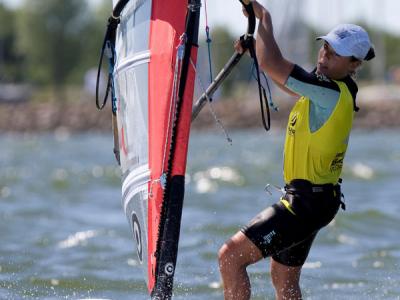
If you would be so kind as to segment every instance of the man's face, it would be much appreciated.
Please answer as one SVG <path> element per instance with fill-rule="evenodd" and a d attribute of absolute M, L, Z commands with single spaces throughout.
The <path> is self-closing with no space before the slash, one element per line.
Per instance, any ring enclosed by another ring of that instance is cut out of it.
<path fill-rule="evenodd" d="M 338 55 L 330 45 L 325 41 L 323 45 L 319 50 L 317 68 L 317 73 L 322 74 L 326 76 L 331 79 L 337 80 L 342 79 L 351 73 L 355 71 L 360 62 L 356 61 L 352 61 L 351 57 L 347 57 Z"/>

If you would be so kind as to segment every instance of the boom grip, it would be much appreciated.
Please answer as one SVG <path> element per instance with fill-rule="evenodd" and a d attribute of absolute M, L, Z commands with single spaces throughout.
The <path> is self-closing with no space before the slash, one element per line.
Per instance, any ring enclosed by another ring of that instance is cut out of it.
<path fill-rule="evenodd" d="M 256 21 L 254 10 L 252 4 L 250 0 L 238 0 L 241 2 L 245 9 L 248 15 L 248 21 L 247 36 L 251 36 L 253 35 L 255 31 Z"/>

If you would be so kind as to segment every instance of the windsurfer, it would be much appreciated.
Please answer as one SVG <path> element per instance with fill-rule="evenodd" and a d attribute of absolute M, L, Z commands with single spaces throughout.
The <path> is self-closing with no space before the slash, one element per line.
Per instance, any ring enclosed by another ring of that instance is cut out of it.
<path fill-rule="evenodd" d="M 278 202 L 260 213 L 222 246 L 219 252 L 219 264 L 223 282 L 225 299 L 249 299 L 251 294 L 250 283 L 246 267 L 257 262 L 266 257 L 271 257 L 271 277 L 275 290 L 277 299 L 301 299 L 300 280 L 301 270 L 317 232 L 334 218 L 340 206 L 345 207 L 341 197 L 340 182 L 340 175 L 352 125 L 354 110 L 358 110 L 355 102 L 357 86 L 352 77 L 364 60 L 371 60 L 375 55 L 367 32 L 359 26 L 350 24 L 340 24 L 326 35 L 318 38 L 322 43 L 318 56 L 316 69 L 309 72 L 287 60 L 283 57 L 274 37 L 270 12 L 255 0 L 252 4 L 255 14 L 259 21 L 256 46 L 257 57 L 261 68 L 286 92 L 300 97 L 290 113 L 287 129 L 284 151 L 284 176 L 286 193 Z M 235 46 L 238 51 L 244 51 L 238 41 Z"/>

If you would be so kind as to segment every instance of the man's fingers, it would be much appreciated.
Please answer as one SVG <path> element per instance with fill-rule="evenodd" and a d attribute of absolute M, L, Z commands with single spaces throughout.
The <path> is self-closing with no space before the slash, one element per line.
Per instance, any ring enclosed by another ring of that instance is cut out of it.
<path fill-rule="evenodd" d="M 244 50 L 241 44 L 240 40 L 236 40 L 234 43 L 234 48 L 237 52 L 242 54 L 244 51 Z"/>
<path fill-rule="evenodd" d="M 244 16 L 248 18 L 248 14 L 244 6 L 242 6 L 242 11 L 244 15 Z"/>
<path fill-rule="evenodd" d="M 250 2 L 253 7 L 253 10 L 257 19 L 261 19 L 262 17 L 262 13 L 265 8 L 259 3 L 255 0 Z M 248 14 L 244 6 L 242 4 L 242 11 L 245 16 L 248 17 Z"/>
<path fill-rule="evenodd" d="M 265 10 L 265 9 L 261 4 L 256 1 L 252 1 L 253 8 L 255 15 L 257 19 L 261 19 L 262 17 L 263 10 Z"/>

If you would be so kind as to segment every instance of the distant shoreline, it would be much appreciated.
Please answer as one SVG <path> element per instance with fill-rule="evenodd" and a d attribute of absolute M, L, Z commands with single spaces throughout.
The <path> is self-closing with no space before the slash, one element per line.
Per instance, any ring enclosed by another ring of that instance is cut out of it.
<path fill-rule="evenodd" d="M 357 103 L 360 109 L 355 115 L 353 126 L 356 128 L 363 128 L 367 129 L 400 127 L 400 101 L 394 100 L 381 100 L 377 101 L 366 101 Z M 221 119 L 225 126 L 232 128 L 245 128 L 258 127 L 262 128 L 262 121 L 259 100 L 255 98 L 245 101 L 237 100 L 227 101 L 223 101 L 213 104 L 214 109 L 219 119 Z M 271 122 L 271 127 L 285 128 L 287 124 L 287 119 L 296 99 L 286 99 L 276 101 L 279 107 L 278 113 L 270 108 Z M 214 119 L 208 108 L 204 106 L 203 110 L 193 124 L 194 128 L 206 128 L 215 125 Z"/>
<path fill-rule="evenodd" d="M 110 107 L 106 106 L 102 112 L 96 109 L 94 102 L 84 101 L 76 101 L 56 102 L 29 102 L 13 104 L 5 103 L 0 103 L 0 132 L 50 132 L 62 127 L 71 132 L 100 131 L 111 131 L 111 114 Z M 261 117 L 258 99 L 252 99 L 244 100 L 233 99 L 229 100 L 220 100 L 213 104 L 216 115 L 226 127 L 232 129 L 255 128 L 262 128 Z M 361 110 L 355 115 L 354 128 L 367 128 L 365 129 L 400 127 L 400 101 L 370 101 L 358 104 Z M 289 99 L 278 101 L 280 108 L 279 112 L 271 111 L 271 128 L 285 128 L 290 109 L 294 102 Z M 207 103 L 191 126 L 195 129 L 200 130 L 214 128 L 216 123 Z"/>

